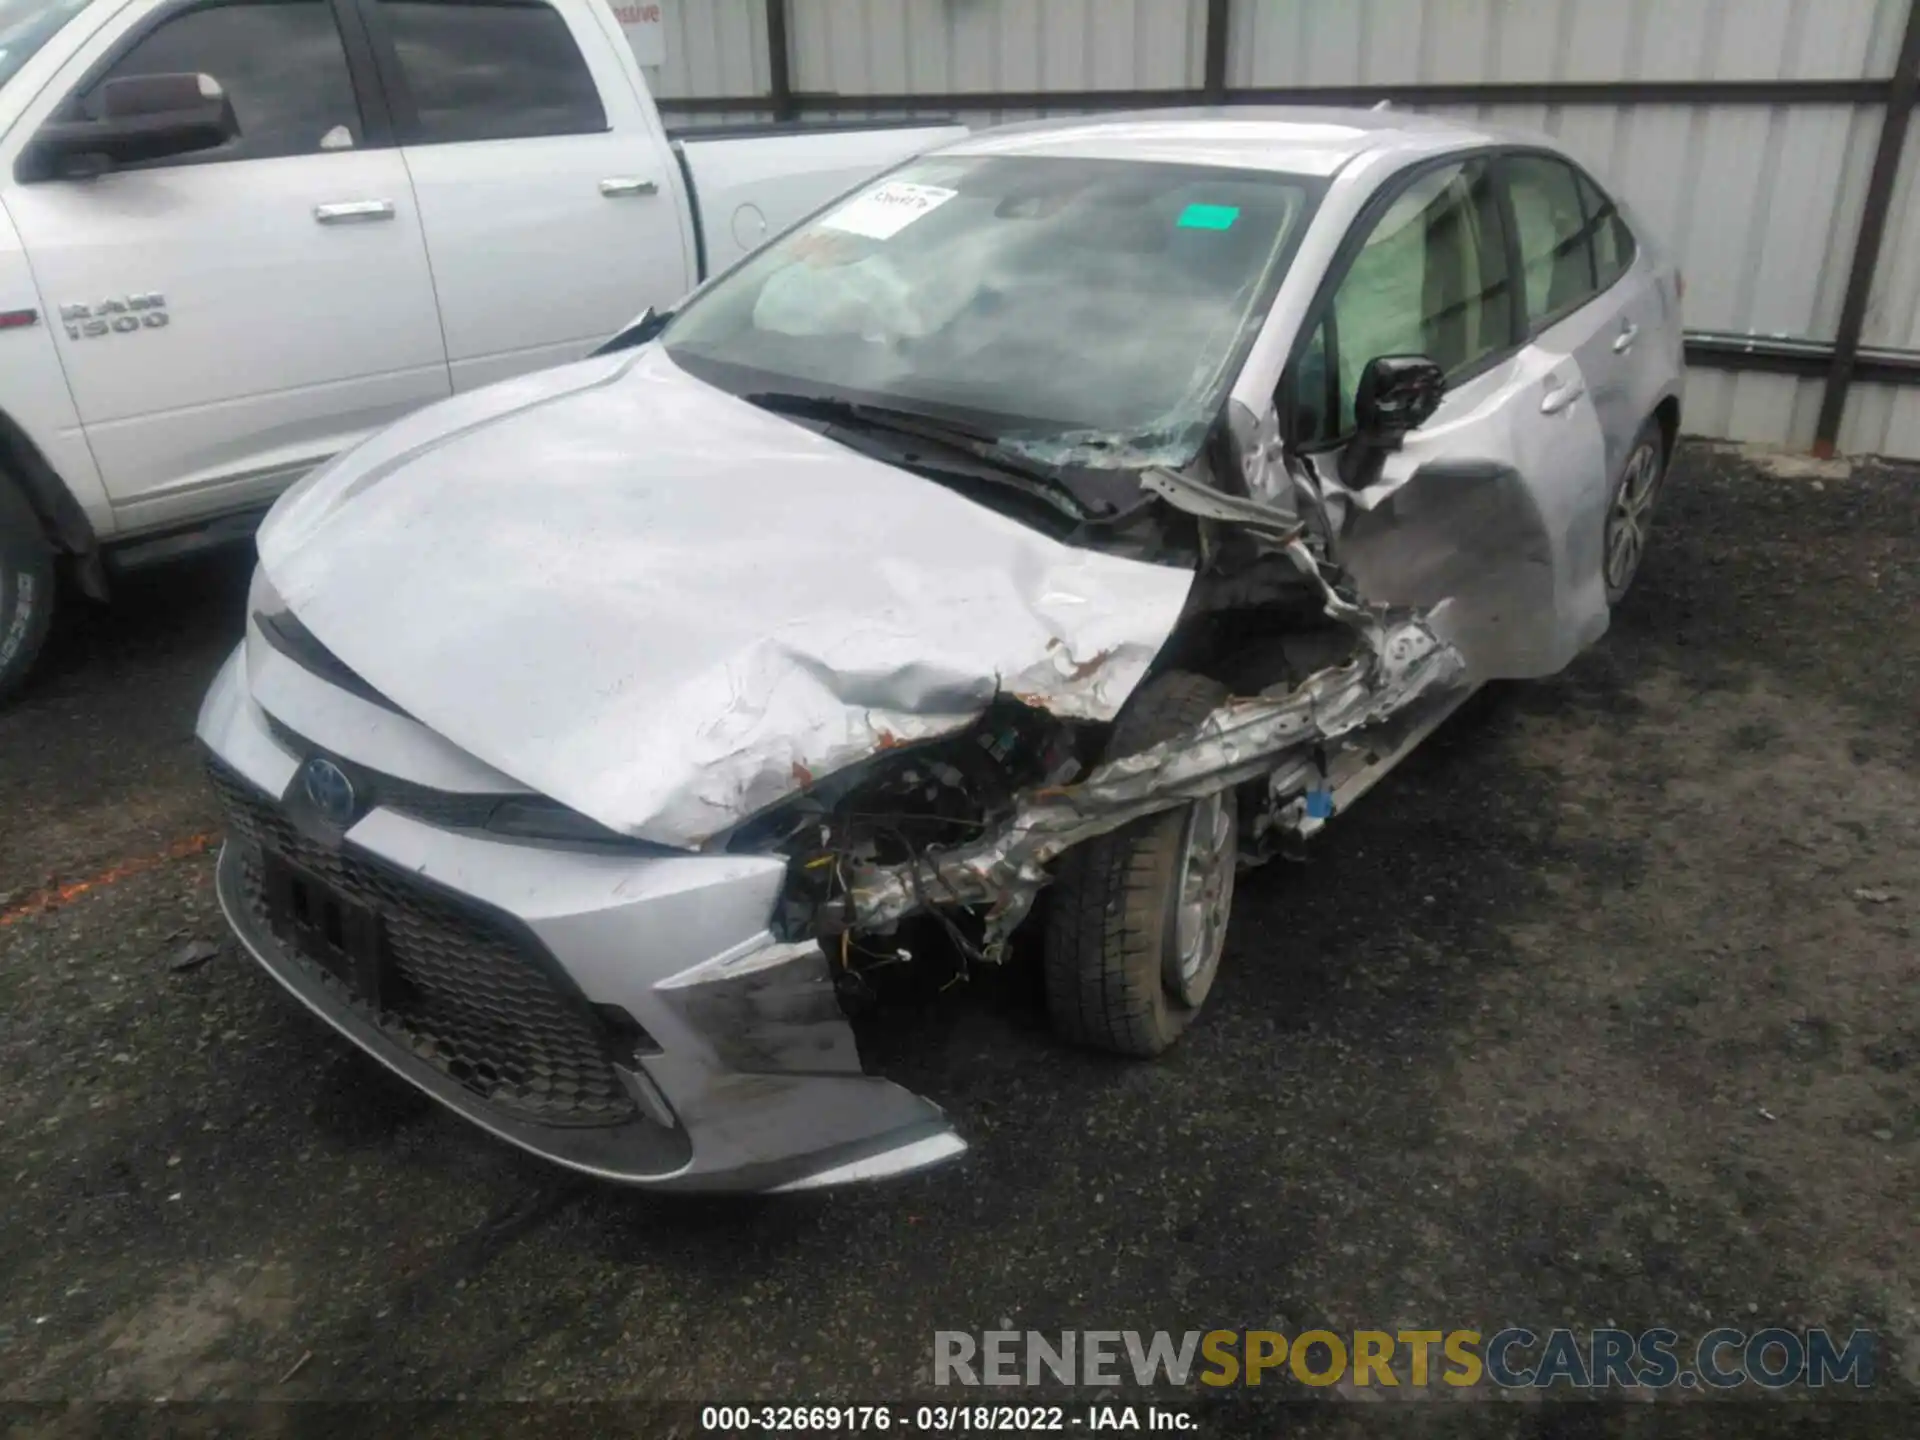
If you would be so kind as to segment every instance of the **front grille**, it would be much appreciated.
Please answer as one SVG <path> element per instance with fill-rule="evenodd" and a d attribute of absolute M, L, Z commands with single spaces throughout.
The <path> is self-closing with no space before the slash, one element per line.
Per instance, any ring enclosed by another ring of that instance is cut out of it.
<path fill-rule="evenodd" d="M 638 1110 L 611 1066 L 598 1022 L 582 1002 L 566 993 L 547 972 L 529 937 L 366 857 L 321 845 L 301 834 L 271 800 L 217 760 L 208 767 L 242 860 L 242 900 L 254 925 L 273 934 L 283 949 L 361 1018 L 427 1064 L 516 1119 L 563 1125 L 611 1125 L 634 1119 Z M 274 924 L 260 855 L 263 850 L 323 882 L 379 918 L 387 977 L 377 1006 L 306 952 L 300 929 Z"/>
<path fill-rule="evenodd" d="M 329 754 L 330 758 L 348 774 L 365 808 L 379 806 L 399 811 L 430 825 L 447 829 L 485 829 L 495 809 L 509 794 L 439 790 L 397 777 L 372 771 L 349 760 Z M 268 728 L 286 751 L 303 755 L 313 753 L 319 748 L 269 713 L 265 716 Z"/>

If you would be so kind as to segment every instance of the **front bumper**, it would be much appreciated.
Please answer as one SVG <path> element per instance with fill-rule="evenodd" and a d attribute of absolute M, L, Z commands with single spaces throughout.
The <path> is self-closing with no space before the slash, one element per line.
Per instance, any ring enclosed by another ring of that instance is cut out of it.
<path fill-rule="evenodd" d="M 235 651 L 202 706 L 198 734 L 210 751 L 231 824 L 217 874 L 221 905 L 241 942 L 268 973 L 329 1024 L 405 1080 L 500 1138 L 566 1167 L 613 1181 L 680 1190 L 791 1190 L 904 1173 L 955 1156 L 966 1148 L 935 1104 L 861 1071 L 852 1033 L 838 1007 L 828 962 L 817 945 L 776 942 L 766 929 L 785 869 L 781 859 L 755 856 L 640 856 L 518 842 L 437 826 L 378 804 L 337 834 L 315 823 L 291 794 L 303 759 L 280 736 L 300 725 L 288 714 L 278 735 L 248 690 L 245 656 Z M 404 998 L 366 999 L 314 950 L 321 923 L 292 925 L 264 899 L 275 866 L 322 878 L 378 916 Z M 335 691 L 330 704 L 365 706 L 368 729 L 412 723 Z"/>

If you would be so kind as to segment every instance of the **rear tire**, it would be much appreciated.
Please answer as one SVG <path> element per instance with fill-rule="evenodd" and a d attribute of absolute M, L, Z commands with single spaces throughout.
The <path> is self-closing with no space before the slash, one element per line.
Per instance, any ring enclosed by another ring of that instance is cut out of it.
<path fill-rule="evenodd" d="M 0 704 L 22 685 L 45 640 L 51 622 L 55 596 L 54 554 L 25 498 L 9 480 L 0 475 Z"/>
<path fill-rule="evenodd" d="M 1061 858 L 1048 910 L 1043 964 L 1049 1013 L 1057 1033 L 1074 1043 L 1139 1058 L 1158 1055 L 1174 1043 L 1203 1005 L 1217 972 L 1232 895 L 1238 831 L 1235 792 L 1229 789 L 1207 800 L 1180 806 L 1079 845 Z M 1121 713 L 1108 748 L 1108 759 L 1131 754 L 1187 733 L 1230 694 L 1216 680 L 1172 670 L 1147 683 Z"/>
<path fill-rule="evenodd" d="M 1650 418 L 1636 435 L 1610 492 L 1603 541 L 1602 570 L 1609 607 L 1619 605 L 1630 589 L 1644 558 L 1654 511 L 1670 460 L 1664 432 L 1657 418 Z"/>

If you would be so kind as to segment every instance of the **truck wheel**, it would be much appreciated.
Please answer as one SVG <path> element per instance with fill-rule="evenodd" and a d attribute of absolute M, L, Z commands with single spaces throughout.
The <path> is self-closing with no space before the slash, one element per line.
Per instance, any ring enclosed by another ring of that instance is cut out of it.
<path fill-rule="evenodd" d="M 1200 1009 L 1217 973 L 1233 893 L 1238 827 L 1235 793 L 1230 789 L 1085 842 L 1061 857 L 1049 909 L 1043 961 L 1049 1012 L 1056 1031 L 1072 1042 L 1125 1055 L 1149 1058 L 1172 1045 Z M 1169 671 L 1151 681 L 1129 701 L 1115 725 L 1108 758 L 1134 753 L 1187 732 L 1228 697 L 1228 690 L 1216 681 L 1188 672 Z"/>
<path fill-rule="evenodd" d="M 44 642 L 52 617 L 55 581 L 53 556 L 34 513 L 16 487 L 0 475 L 0 703 L 20 686 Z"/>

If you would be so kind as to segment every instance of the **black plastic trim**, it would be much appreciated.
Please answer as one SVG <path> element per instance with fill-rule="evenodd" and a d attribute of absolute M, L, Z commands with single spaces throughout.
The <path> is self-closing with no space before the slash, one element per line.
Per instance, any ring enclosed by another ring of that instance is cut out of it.
<path fill-rule="evenodd" d="M 694 243 L 696 267 L 696 284 L 704 282 L 710 274 L 702 213 L 696 180 L 682 145 L 677 138 L 668 143 L 674 159 L 681 173 L 688 204 L 690 226 Z"/>
<path fill-rule="evenodd" d="M 1383 100 L 1405 105 L 1446 104 L 1606 105 L 1617 104 L 1747 104 L 1763 106 L 1807 104 L 1883 105 L 1895 96 L 1895 80 L 1879 78 L 1566 82 L 1507 82 L 1221 88 L 1216 94 L 1207 88 L 946 92 L 920 94 L 794 93 L 790 98 L 795 112 L 1039 109 L 1068 111 L 1209 105 L 1373 105 Z M 692 96 L 656 100 L 660 109 L 685 113 L 773 108 L 772 95 Z"/>

